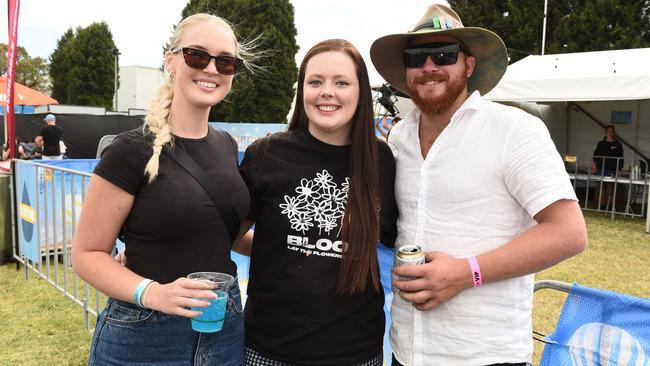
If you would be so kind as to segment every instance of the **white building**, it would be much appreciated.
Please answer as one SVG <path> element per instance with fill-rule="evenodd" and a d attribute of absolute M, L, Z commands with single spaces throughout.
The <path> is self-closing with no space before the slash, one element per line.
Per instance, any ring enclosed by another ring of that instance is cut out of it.
<path fill-rule="evenodd" d="M 157 68 L 133 65 L 120 67 L 118 95 L 118 101 L 117 110 L 121 111 L 138 110 L 147 110 L 155 92 L 163 80 L 163 75 L 160 69 Z"/>

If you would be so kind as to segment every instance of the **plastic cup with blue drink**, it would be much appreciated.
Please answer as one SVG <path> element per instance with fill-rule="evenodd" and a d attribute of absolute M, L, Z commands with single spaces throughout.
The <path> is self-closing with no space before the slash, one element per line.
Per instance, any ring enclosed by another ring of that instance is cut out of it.
<path fill-rule="evenodd" d="M 217 294 L 217 299 L 204 299 L 210 302 L 210 306 L 205 308 L 201 307 L 192 307 L 192 310 L 203 312 L 197 317 L 191 319 L 192 329 L 199 332 L 208 333 L 218 332 L 222 329 L 227 307 L 229 297 L 228 292 L 234 281 L 234 277 L 228 274 L 216 272 L 196 272 L 188 275 L 187 278 L 208 283 L 212 286 L 211 290 Z"/>

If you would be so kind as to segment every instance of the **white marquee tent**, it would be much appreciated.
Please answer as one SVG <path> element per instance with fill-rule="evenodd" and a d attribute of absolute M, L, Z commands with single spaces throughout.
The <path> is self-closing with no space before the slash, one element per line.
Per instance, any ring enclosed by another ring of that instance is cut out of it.
<path fill-rule="evenodd" d="M 485 98 L 514 105 L 540 117 L 547 125 L 558 150 L 563 154 L 578 156 L 578 169 L 587 169 L 591 162 L 591 157 L 596 144 L 604 136 L 603 125 L 615 124 L 617 134 L 624 144 L 625 159 L 649 160 L 650 156 L 650 48 L 546 55 L 531 55 L 509 66 L 502 80 Z M 650 218 L 646 230 L 650 232 Z"/>
<path fill-rule="evenodd" d="M 650 99 L 650 48 L 561 54 L 537 56 L 531 55 L 509 66 L 502 80 L 496 88 L 487 94 L 487 98 L 496 101 L 524 101 L 547 102 L 584 101 L 610 101 Z"/>
<path fill-rule="evenodd" d="M 650 48 L 534 56 L 529 56 L 509 66 L 502 80 L 486 97 L 490 100 L 513 104 L 541 117 L 545 121 L 560 152 L 580 156 L 590 156 L 596 144 L 604 135 L 603 129 L 594 119 L 605 125 L 620 122 L 616 126 L 618 136 L 628 144 L 624 146 L 626 158 L 650 157 Z"/>

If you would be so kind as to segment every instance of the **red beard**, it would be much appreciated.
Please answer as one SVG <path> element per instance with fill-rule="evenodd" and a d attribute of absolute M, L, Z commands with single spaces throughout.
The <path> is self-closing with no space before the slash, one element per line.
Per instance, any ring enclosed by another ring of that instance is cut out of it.
<path fill-rule="evenodd" d="M 412 100 L 422 113 L 428 115 L 439 115 L 447 112 L 465 89 L 468 79 L 464 71 L 458 79 L 450 80 L 448 75 L 435 73 L 424 75 L 417 78 L 411 83 L 407 79 L 406 88 Z M 432 95 L 428 93 L 421 95 L 416 86 L 417 84 L 436 80 L 441 80 L 447 83 L 447 89 L 442 96 L 438 96 Z"/>

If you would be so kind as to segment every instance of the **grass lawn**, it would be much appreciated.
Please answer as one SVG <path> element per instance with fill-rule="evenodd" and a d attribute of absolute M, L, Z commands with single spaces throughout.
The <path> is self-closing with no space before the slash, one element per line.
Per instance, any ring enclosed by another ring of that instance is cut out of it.
<path fill-rule="evenodd" d="M 84 322 L 83 309 L 68 299 L 44 280 L 38 277 L 32 272 L 28 281 L 24 278 L 24 266 L 18 272 L 14 263 L 0 266 L 0 317 L 2 326 L 0 328 L 0 365 L 86 365 L 92 334 L 85 329 Z"/>
<path fill-rule="evenodd" d="M 0 361 L 0 365 L 86 365 L 92 333 L 85 330 L 82 309 L 41 279 L 30 273 L 30 280 L 25 281 L 23 268 L 17 272 L 15 264 L 0 265 Z M 579 283 L 584 285 L 617 291 L 643 297 L 650 297 L 650 283 L 646 272 L 650 266 L 650 235 L 644 233 L 644 222 L 638 219 L 618 218 L 612 221 L 599 214 L 586 213 L 589 235 L 589 247 L 585 252 L 537 275 L 537 280 L 550 279 Z M 541 290 L 535 295 L 534 314 L 534 326 L 537 331 L 548 333 L 552 331 L 562 306 L 565 296 L 554 290 Z M 533 361 L 537 364 L 543 347 L 537 342 Z"/>

